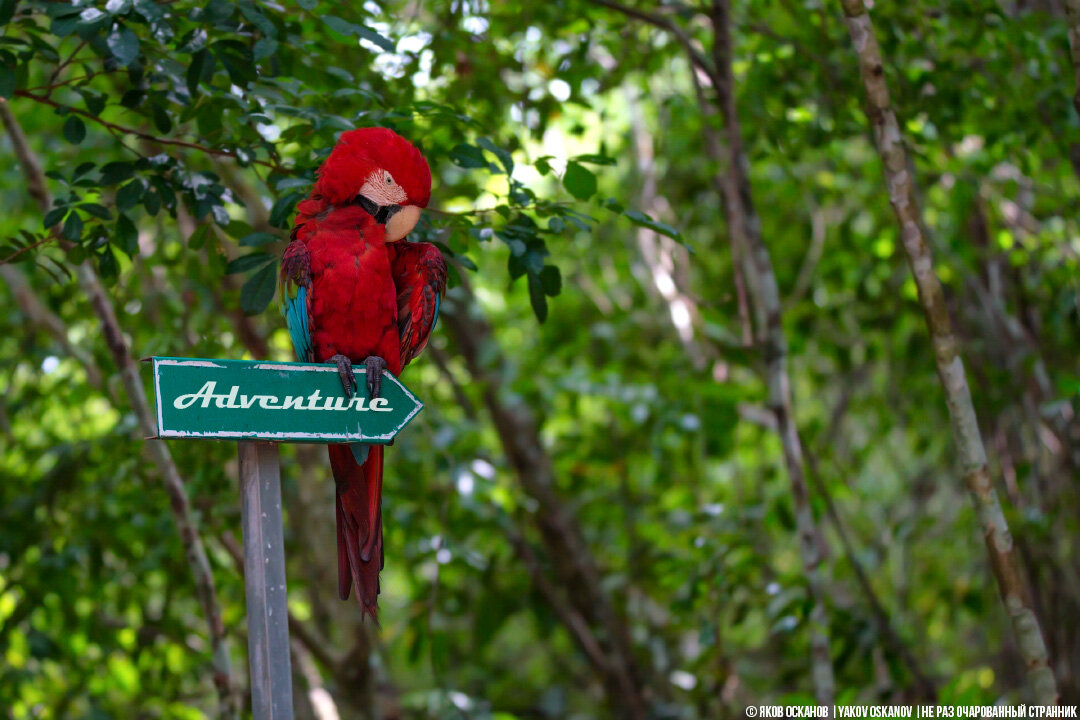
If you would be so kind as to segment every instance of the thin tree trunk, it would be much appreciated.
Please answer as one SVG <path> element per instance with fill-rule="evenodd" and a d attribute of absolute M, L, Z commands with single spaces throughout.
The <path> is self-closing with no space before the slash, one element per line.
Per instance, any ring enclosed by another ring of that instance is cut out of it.
<path fill-rule="evenodd" d="M 1080 117 L 1080 0 L 1064 0 L 1065 14 L 1067 25 L 1067 35 L 1069 43 L 1071 61 L 1074 69 L 1075 87 L 1072 103 L 1076 113 Z M 1069 159 L 1075 174 L 1080 178 L 1080 143 L 1070 143 L 1069 148 Z"/>
<path fill-rule="evenodd" d="M 229 648 L 213 576 L 182 479 L 166 444 L 161 440 L 147 440 L 145 447 L 160 473 L 193 577 L 197 596 L 207 621 L 212 650 L 213 680 L 218 692 L 221 718 L 236 718 L 239 714 L 237 698 L 233 691 Z M 123 386 L 139 424 L 140 431 L 147 437 L 156 435 L 157 429 L 136 364 L 131 357 L 112 304 L 92 266 L 87 262 L 76 267 L 76 276 L 100 322 L 103 335 L 119 372 Z M 26 179 L 28 191 L 44 213 L 50 208 L 51 202 L 41 165 L 32 151 L 20 126 L 6 102 L 0 98 L 0 117 L 11 139 L 16 155 Z"/>
<path fill-rule="evenodd" d="M 775 419 L 791 484 L 800 550 L 808 590 L 812 680 L 816 697 L 821 704 L 832 704 L 835 686 L 828 636 L 828 625 L 824 602 L 824 586 L 821 569 L 825 548 L 810 505 L 802 448 L 794 421 L 790 380 L 787 369 L 787 347 L 782 325 L 782 306 L 769 252 L 762 238 L 760 219 L 753 206 L 748 161 L 743 146 L 734 93 L 734 81 L 731 67 L 730 10 L 727 2 L 714 2 L 710 14 L 714 32 L 712 60 L 703 54 L 686 31 L 667 16 L 627 6 L 613 0 L 591 0 L 596 4 L 650 24 L 673 35 L 684 48 L 690 61 L 691 74 L 703 118 L 705 149 L 711 159 L 727 170 L 716 177 L 715 184 L 724 201 L 736 272 L 745 280 L 757 329 L 757 343 L 762 349 L 769 392 L 769 410 Z M 727 148 L 709 122 L 716 112 L 705 96 L 697 74 L 699 70 L 708 79 L 716 93 L 728 139 Z"/>
<path fill-rule="evenodd" d="M 90 385 L 96 387 L 103 387 L 103 378 L 92 355 L 69 340 L 66 325 L 36 294 L 21 271 L 13 265 L 4 264 L 0 266 L 0 278 L 3 279 L 17 304 L 35 328 L 43 329 L 63 348 L 65 353 L 77 360 L 83 367 Z"/>
<path fill-rule="evenodd" d="M 820 704 L 832 705 L 835 683 L 829 647 L 828 626 L 824 602 L 825 592 L 821 568 L 825 550 L 810 503 L 802 445 L 794 420 L 792 390 L 787 365 L 787 346 L 782 324 L 782 309 L 779 290 L 769 251 L 762 237 L 761 221 L 754 206 L 749 175 L 749 162 L 744 149 L 736 104 L 732 67 L 730 7 L 727 0 L 714 0 L 710 14 L 714 31 L 713 61 L 718 99 L 724 119 L 727 139 L 729 181 L 726 185 L 726 202 L 729 209 L 729 230 L 740 235 L 749 256 L 756 282 L 750 282 L 751 297 L 757 309 L 756 316 L 763 321 L 757 329 L 766 369 L 770 411 L 775 415 L 791 486 L 801 555 L 810 605 L 809 618 L 811 650 L 811 667 L 815 696 Z"/>
<path fill-rule="evenodd" d="M 502 382 L 502 357 L 492 351 L 495 342 L 490 326 L 481 314 L 466 284 L 447 295 L 441 316 L 458 349 L 491 417 L 507 458 L 523 490 L 538 505 L 534 515 L 543 543 L 559 582 L 559 589 L 540 581 L 537 590 L 548 596 L 560 589 L 568 603 L 556 603 L 554 608 L 573 638 L 602 678 L 609 701 L 617 717 L 642 720 L 648 717 L 647 691 L 634 655 L 628 628 L 601 584 L 601 576 L 577 520 L 556 493 L 554 472 L 550 457 L 541 443 L 534 417 L 526 406 L 509 400 Z M 536 583 L 542 570 L 525 545 L 513 534 L 510 540 Z"/>
<path fill-rule="evenodd" d="M 655 292 L 667 307 L 672 324 L 694 368 L 699 371 L 705 368 L 706 358 L 703 348 L 695 338 L 695 329 L 701 322 L 700 312 L 695 302 L 681 289 L 676 266 L 676 253 L 681 264 L 686 264 L 687 252 L 672 240 L 646 227 L 640 227 L 635 230 L 636 242 L 650 281 L 646 288 Z M 663 198 L 659 196 L 654 166 L 654 148 L 651 136 L 645 127 L 639 106 L 633 92 L 627 92 L 627 101 L 631 116 L 631 130 L 635 152 L 635 162 L 641 182 L 639 206 L 647 214 L 658 215 Z"/>
<path fill-rule="evenodd" d="M 942 287 L 935 273 L 929 248 L 921 228 L 921 216 L 914 199 L 914 186 L 897 120 L 885 81 L 882 60 L 870 16 L 862 0 L 841 0 L 858 61 L 867 100 L 867 113 L 884 167 L 890 202 L 895 212 L 931 337 L 938 371 L 945 394 L 966 485 L 971 492 L 984 534 L 992 569 L 1013 627 L 1032 691 L 1037 702 L 1054 705 L 1059 699 L 1042 632 L 1026 587 L 1021 578 L 1012 537 L 989 474 L 986 455 L 968 385 L 958 343 L 953 333 Z"/>

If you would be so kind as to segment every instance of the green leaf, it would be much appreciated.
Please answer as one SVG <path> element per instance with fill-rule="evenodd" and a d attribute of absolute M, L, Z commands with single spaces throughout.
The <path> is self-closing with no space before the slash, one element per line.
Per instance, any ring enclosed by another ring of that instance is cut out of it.
<path fill-rule="evenodd" d="M 296 205 L 304 196 L 301 192 L 292 192 L 283 196 L 276 201 L 271 209 L 269 220 L 270 224 L 275 227 L 282 228 L 286 227 Z"/>
<path fill-rule="evenodd" d="M 278 50 L 278 42 L 271 38 L 264 37 L 259 39 L 255 44 L 253 48 L 252 55 L 254 60 L 258 61 L 271 56 Z"/>
<path fill-rule="evenodd" d="M 7 99 L 13 95 L 16 89 L 16 76 L 13 68 L 0 63 L 0 98 Z"/>
<path fill-rule="evenodd" d="M 43 226 L 47 229 L 51 228 L 61 222 L 67 214 L 69 209 L 68 206 L 64 205 L 53 208 L 46 214 L 43 220 Z"/>
<path fill-rule="evenodd" d="M 308 178 L 298 177 L 289 177 L 278 182 L 275 186 L 276 190 L 280 192 L 293 189 L 302 188 L 307 188 L 312 184 L 312 180 Z"/>
<path fill-rule="evenodd" d="M 496 155 L 507 175 L 511 175 L 514 167 L 514 163 L 510 152 L 495 145 L 488 137 L 483 137 L 478 140 L 480 146 Z"/>
<path fill-rule="evenodd" d="M 209 56 L 209 52 L 204 49 L 194 54 L 186 72 L 186 83 L 189 94 L 194 97 L 197 93 L 199 84 L 202 80 Z"/>
<path fill-rule="evenodd" d="M 154 103 L 151 109 L 153 120 L 156 128 L 163 134 L 168 134 L 172 128 L 172 121 L 166 109 L 160 103 Z"/>
<path fill-rule="evenodd" d="M 83 226 L 83 221 L 77 212 L 71 212 L 67 217 L 61 232 L 62 237 L 73 242 L 78 241 L 81 237 Z"/>
<path fill-rule="evenodd" d="M 246 272 L 259 267 L 273 260 L 272 256 L 264 252 L 256 252 L 247 255 L 241 256 L 229 262 L 226 268 L 226 274 L 233 274 Z"/>
<path fill-rule="evenodd" d="M 98 265 L 100 276 L 105 283 L 110 285 L 115 281 L 119 274 L 119 264 L 117 259 L 110 246 L 106 246 L 105 251 L 98 257 Z"/>
<path fill-rule="evenodd" d="M 549 296 L 556 296 L 560 294 L 561 290 L 561 275 L 558 267 L 551 265 L 546 265 L 539 274 L 539 278 L 545 294 Z"/>
<path fill-rule="evenodd" d="M 222 129 L 223 109 L 219 104 L 207 104 L 200 107 L 197 117 L 197 126 L 200 134 L 204 136 L 212 136 Z"/>
<path fill-rule="evenodd" d="M 145 191 L 145 187 L 141 179 L 136 178 L 126 184 L 119 189 L 116 194 L 115 201 L 118 209 L 122 211 L 128 210 L 136 206 L 142 199 Z"/>
<path fill-rule="evenodd" d="M 578 163 L 572 161 L 568 163 L 566 172 L 563 178 L 563 184 L 566 190 L 575 198 L 583 201 L 595 194 L 597 187 L 597 181 L 595 175 Z"/>
<path fill-rule="evenodd" d="M 188 239 L 187 243 L 189 248 L 193 250 L 201 250 L 205 245 L 212 231 L 210 223 L 204 223 L 198 225 Z"/>
<path fill-rule="evenodd" d="M 94 115 L 100 115 L 107 103 L 107 99 L 104 94 L 81 88 L 76 92 L 79 92 L 83 99 L 86 107 L 89 112 Z"/>
<path fill-rule="evenodd" d="M 65 251 L 67 259 L 72 265 L 78 265 L 83 263 L 87 257 L 87 250 L 81 245 L 72 245 Z"/>
<path fill-rule="evenodd" d="M 218 26 L 231 17 L 235 11 L 235 7 L 234 3 L 223 0 L 210 0 L 205 9 L 207 21 Z"/>
<path fill-rule="evenodd" d="M 164 8 L 168 7 L 165 3 L 160 3 L 156 0 L 134 0 L 133 4 L 135 11 L 150 23 L 152 27 L 166 18 L 166 13 Z"/>
<path fill-rule="evenodd" d="M 621 214 L 624 210 L 624 206 L 614 198 L 605 198 L 599 201 L 601 206 L 610 211 L 616 214 Z"/>
<path fill-rule="evenodd" d="M 108 209 L 101 205 L 96 203 L 84 203 L 77 206 L 88 214 L 103 220 L 107 220 L 111 219 L 111 214 Z"/>
<path fill-rule="evenodd" d="M 277 36 L 277 29 L 269 18 L 258 10 L 253 2 L 239 2 L 238 6 L 243 16 L 265 36 L 269 38 L 273 38 Z"/>
<path fill-rule="evenodd" d="M 0 0 L 0 26 L 6 25 L 13 18 L 17 0 Z"/>
<path fill-rule="evenodd" d="M 533 310 L 539 322 L 544 324 L 548 315 L 548 307 L 543 286 L 539 278 L 532 274 L 528 274 L 528 285 L 530 301 Z"/>
<path fill-rule="evenodd" d="M 51 32 L 60 37 L 65 37 L 73 33 L 81 24 L 81 20 L 78 14 L 64 17 L 54 17 L 50 27 Z M 73 8 L 77 14 L 81 11 L 77 8 Z"/>
<path fill-rule="evenodd" d="M 257 75 L 250 52 L 245 46 L 240 52 L 230 51 L 217 51 L 217 58 L 221 61 L 229 75 L 231 81 L 241 87 L 245 87 L 256 79 Z"/>
<path fill-rule="evenodd" d="M 375 44 L 387 52 L 394 52 L 396 47 L 394 43 L 371 29 L 361 26 L 331 15 L 326 15 L 323 19 L 325 24 L 332 30 L 342 35 L 363 38 Z"/>
<path fill-rule="evenodd" d="M 253 232 L 242 238 L 239 243 L 241 246 L 252 247 L 258 247 L 278 241 L 278 237 L 270 233 L 264 232 Z"/>
<path fill-rule="evenodd" d="M 82 142 L 86 135 L 86 130 L 85 125 L 80 118 L 73 114 L 69 115 L 63 126 L 63 134 L 65 139 L 70 143 L 76 145 Z"/>
<path fill-rule="evenodd" d="M 450 160 L 462 168 L 484 168 L 488 167 L 488 162 L 481 149 L 475 146 L 462 143 L 455 146 L 450 153 Z"/>
<path fill-rule="evenodd" d="M 340 34 L 347 36 L 351 36 L 355 35 L 354 24 L 332 15 L 326 15 L 323 18 L 325 24 L 332 30 Z"/>
<path fill-rule="evenodd" d="M 82 163 L 76 167 L 71 176 L 73 181 L 77 180 L 85 175 L 90 171 L 96 167 L 95 163 L 90 161 Z"/>
<path fill-rule="evenodd" d="M 106 42 L 107 46 L 117 60 L 119 64 L 126 67 L 132 63 L 139 56 L 139 40 L 133 31 L 122 25 L 118 25 L 109 35 Z"/>
<path fill-rule="evenodd" d="M 267 265 L 254 274 L 241 288 L 241 306 L 246 314 L 251 315 L 263 312 L 273 298 L 276 284 L 276 262 Z"/>
<path fill-rule="evenodd" d="M 120 100 L 121 106 L 131 109 L 135 109 L 142 103 L 146 96 L 146 92 L 140 89 L 130 89 L 124 93 Z"/>
<path fill-rule="evenodd" d="M 117 217 L 116 227 L 116 240 L 121 250 L 130 258 L 138 254 L 138 234 L 137 229 L 132 220 L 125 215 L 121 214 Z"/>
<path fill-rule="evenodd" d="M 572 160 L 582 163 L 588 163 L 597 165 L 612 166 L 616 164 L 616 160 L 606 156 L 595 154 L 586 154 L 575 156 Z"/>
<path fill-rule="evenodd" d="M 109 19 L 107 14 L 96 8 L 89 7 L 81 11 L 79 18 L 82 27 L 100 25 Z"/>
<path fill-rule="evenodd" d="M 653 219 L 647 215 L 637 210 L 630 209 L 623 212 L 623 215 L 629 219 L 636 225 L 648 228 L 674 239 L 679 239 L 680 235 L 679 231 L 675 228 L 665 223 Z"/>
<path fill-rule="evenodd" d="M 357 35 L 361 38 L 365 39 L 380 47 L 388 53 L 392 53 L 396 51 L 396 46 L 394 42 L 371 29 L 363 26 L 357 26 Z"/>
<path fill-rule="evenodd" d="M 143 205 L 149 215 L 156 216 L 161 207 L 162 200 L 157 190 L 153 188 L 148 188 L 144 193 L 142 197 Z"/>
<path fill-rule="evenodd" d="M 131 177 L 133 173 L 133 167 L 131 162 L 114 161 L 108 163 L 101 168 L 101 185 L 106 186 L 116 185 Z"/>
<path fill-rule="evenodd" d="M 230 224 L 231 220 L 226 209 L 221 205 L 215 204 L 211 206 L 211 214 L 217 224 L 224 228 Z"/>
<path fill-rule="evenodd" d="M 231 219 L 228 225 L 224 228 L 226 233 L 233 238 L 241 238 L 254 232 L 253 228 L 247 223 L 241 220 Z"/>
<path fill-rule="evenodd" d="M 544 156 L 539 158 L 535 161 L 534 166 L 541 176 L 545 176 L 550 173 L 552 169 L 549 161 L 552 156 Z"/>

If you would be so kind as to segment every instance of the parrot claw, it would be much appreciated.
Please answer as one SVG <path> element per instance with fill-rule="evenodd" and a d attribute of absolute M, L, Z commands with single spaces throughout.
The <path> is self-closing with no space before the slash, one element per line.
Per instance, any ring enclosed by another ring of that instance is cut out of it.
<path fill-rule="evenodd" d="M 382 373 L 386 370 L 387 364 L 385 360 L 377 356 L 369 356 L 364 361 L 365 366 L 369 398 L 372 399 L 378 398 L 380 393 Z"/>
<path fill-rule="evenodd" d="M 346 397 L 351 399 L 354 391 L 356 387 L 356 383 L 350 359 L 344 355 L 336 354 L 329 359 L 337 365 L 338 373 L 342 383 Z"/>

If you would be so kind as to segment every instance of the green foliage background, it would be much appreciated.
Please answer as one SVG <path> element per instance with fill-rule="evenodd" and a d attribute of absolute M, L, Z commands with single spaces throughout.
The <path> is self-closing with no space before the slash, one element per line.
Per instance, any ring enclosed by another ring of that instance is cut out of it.
<path fill-rule="evenodd" d="M 453 264 L 447 312 L 428 353 L 403 378 L 428 407 L 387 453 L 382 629 L 359 625 L 357 607 L 336 600 L 331 480 L 322 448 L 286 448 L 283 456 L 291 611 L 308 632 L 293 644 L 298 714 L 317 718 L 319 697 L 345 717 L 593 718 L 622 713 L 544 586 L 553 584 L 603 643 L 608 631 L 558 581 L 561 558 L 541 531 L 550 515 L 512 458 L 524 446 L 531 464 L 550 468 L 561 515 L 581 531 L 601 591 L 625 628 L 651 717 L 742 717 L 745 704 L 811 701 L 806 594 L 780 440 L 762 419 L 766 392 L 758 349 L 745 343 L 727 227 L 702 129 L 720 120 L 699 103 L 686 57 L 674 36 L 600 5 L 570 0 L 522 5 L 474 1 L 273 4 L 131 0 L 74 3 L 0 0 L 0 96 L 46 172 L 54 204 L 43 217 L 8 134 L 0 142 L 0 267 L 5 268 L 0 338 L 0 709 L 10 718 L 196 718 L 219 715 L 205 624 L 173 517 L 95 314 L 72 273 L 84 261 L 106 282 L 133 356 L 290 357 L 284 322 L 266 308 L 293 209 L 338 133 L 358 125 L 387 124 L 421 145 L 436 178 L 432 206 L 416 236 L 438 242 Z M 864 112 L 858 72 L 839 8 L 832 2 L 754 0 L 734 8 L 736 90 L 757 206 L 781 290 L 798 426 L 814 472 L 812 503 L 830 550 L 823 571 L 839 702 L 930 702 L 899 651 L 906 646 L 944 704 L 1026 699 L 1022 668 L 959 474 L 941 387 Z M 876 3 L 872 11 L 942 282 L 962 345 L 983 435 L 1065 701 L 1080 699 L 1080 567 L 1076 554 L 1079 367 L 1080 139 L 1064 19 L 1055 2 Z M 210 557 L 231 648 L 237 696 L 247 696 L 243 583 L 228 544 L 239 535 L 235 447 L 228 443 L 170 443 Z M 707 51 L 713 40 L 707 17 L 692 4 L 649 5 Z M 60 323 L 52 328 L 28 311 L 30 297 Z M 864 569 L 880 613 L 855 574 Z"/>

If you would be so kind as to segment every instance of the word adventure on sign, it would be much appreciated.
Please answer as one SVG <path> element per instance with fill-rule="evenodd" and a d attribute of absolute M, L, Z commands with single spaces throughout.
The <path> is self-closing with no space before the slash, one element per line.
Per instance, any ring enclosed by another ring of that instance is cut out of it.
<path fill-rule="evenodd" d="M 250 409 L 257 401 L 261 409 L 270 410 L 339 411 L 355 410 L 362 412 L 393 412 L 386 398 L 377 398 L 370 400 L 357 396 L 348 399 L 343 396 L 322 398 L 318 389 L 306 396 L 291 395 L 283 397 L 276 395 L 253 395 L 239 394 L 240 387 L 234 384 L 228 394 L 215 394 L 216 381 L 207 381 L 198 392 L 178 396 L 173 402 L 173 406 L 180 410 L 185 410 L 201 400 L 201 408 L 209 408 L 212 402 L 220 409 Z"/>

